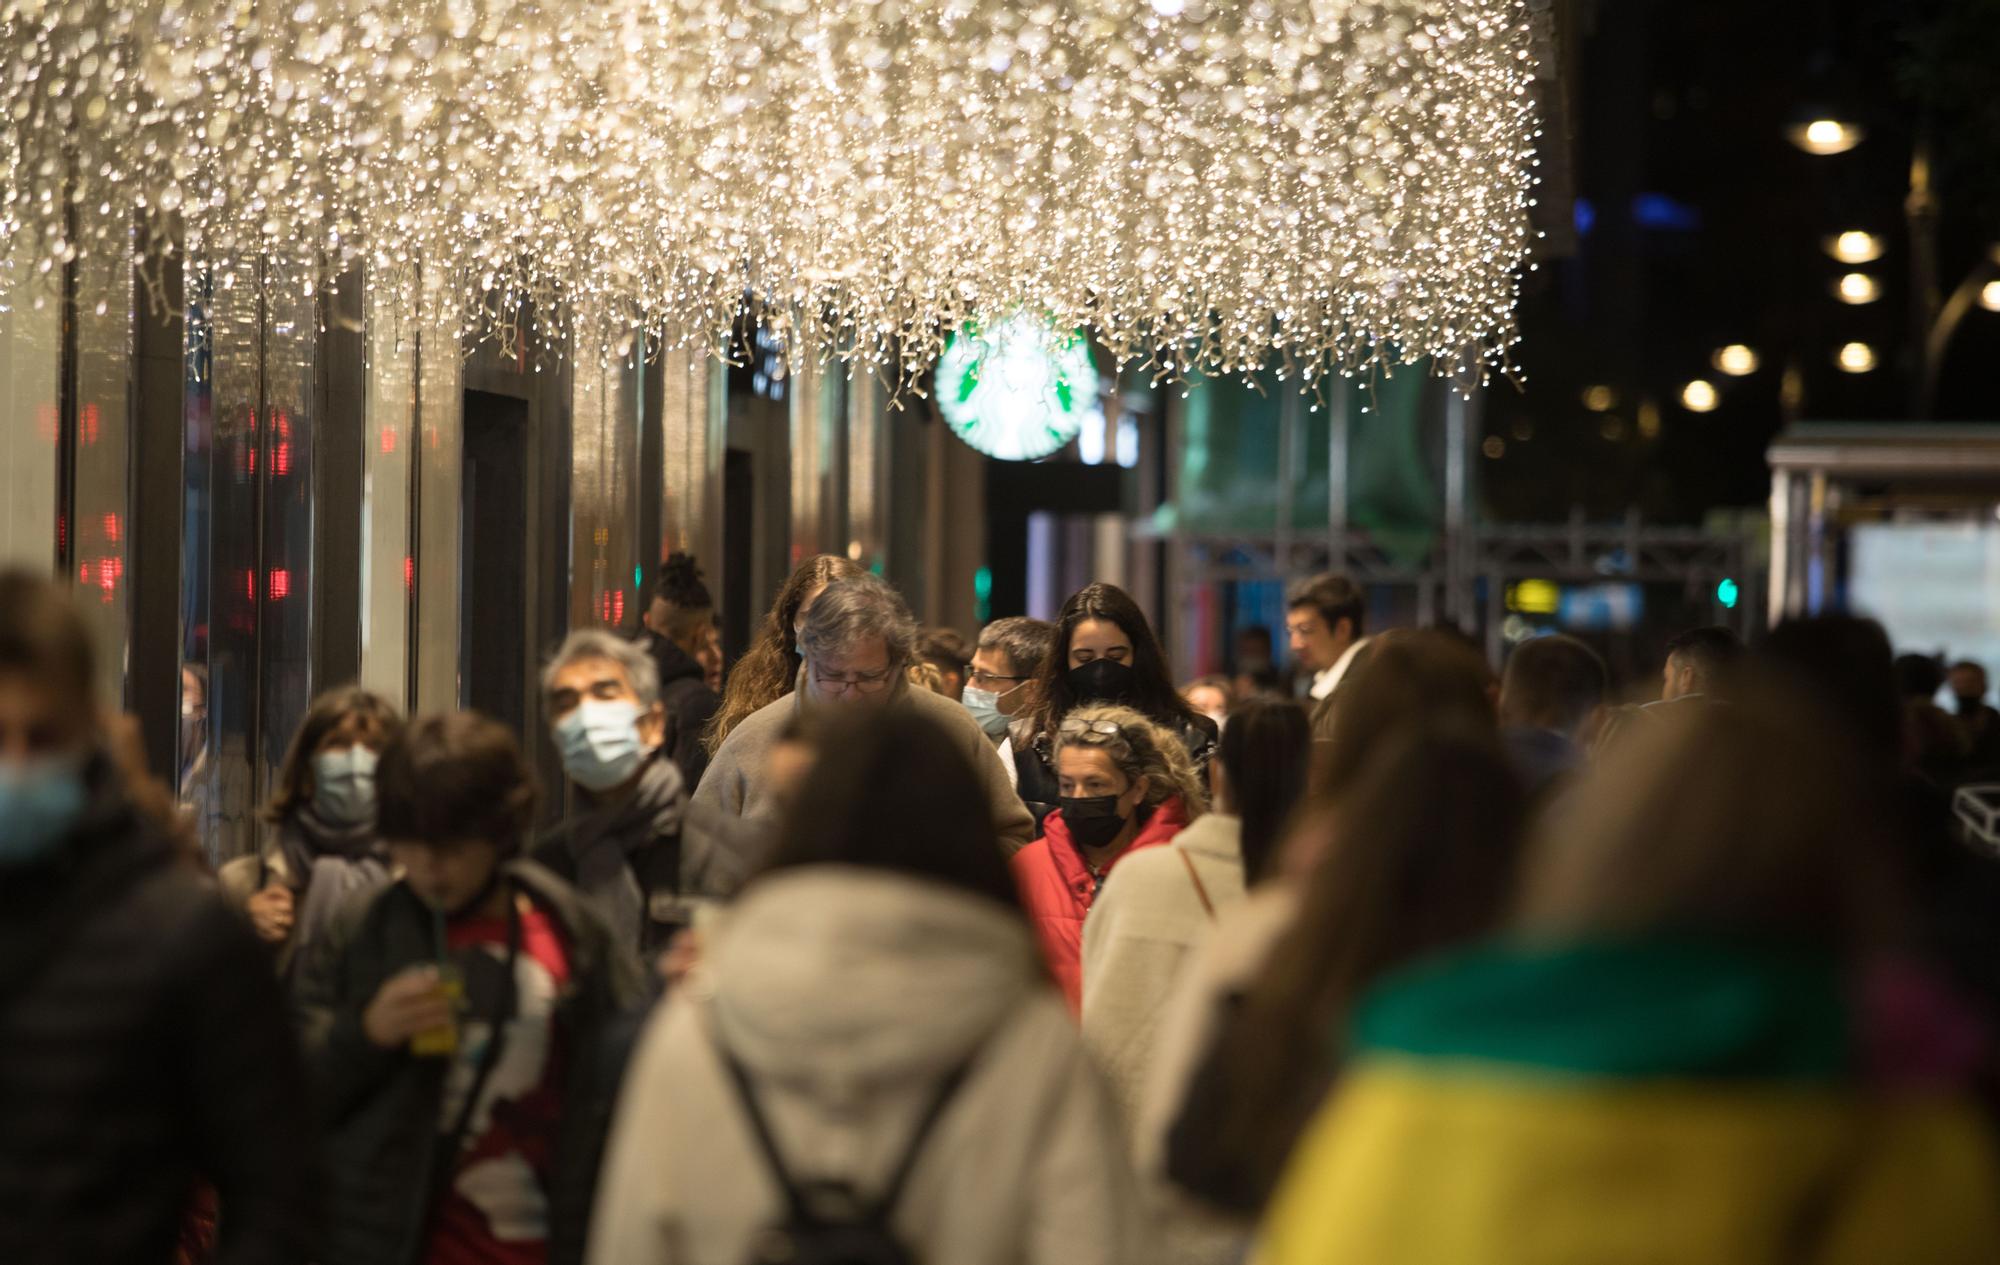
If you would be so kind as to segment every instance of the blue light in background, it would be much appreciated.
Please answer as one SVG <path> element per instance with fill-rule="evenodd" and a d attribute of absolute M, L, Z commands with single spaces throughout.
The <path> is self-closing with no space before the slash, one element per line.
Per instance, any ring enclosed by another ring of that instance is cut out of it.
<path fill-rule="evenodd" d="M 1580 235 L 1586 235 L 1590 233 L 1596 221 L 1596 214 L 1594 206 L 1588 199 L 1579 198 L 1574 201 L 1573 213 L 1575 230 Z"/>
<path fill-rule="evenodd" d="M 1634 198 L 1632 209 L 1634 221 L 1643 228 L 1680 232 L 1691 232 L 1700 229 L 1701 219 L 1699 212 L 1687 204 L 1658 193 L 1643 193 Z"/>
<path fill-rule="evenodd" d="M 1740 599 L 1740 585 L 1732 578 L 1725 578 L 1718 583 L 1716 590 L 1716 600 L 1726 609 L 1735 609 Z"/>

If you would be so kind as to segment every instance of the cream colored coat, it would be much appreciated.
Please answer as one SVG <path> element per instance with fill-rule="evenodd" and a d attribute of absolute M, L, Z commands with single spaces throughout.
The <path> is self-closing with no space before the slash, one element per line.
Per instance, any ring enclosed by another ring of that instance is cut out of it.
<path fill-rule="evenodd" d="M 978 1061 L 926 1144 L 892 1222 L 919 1260 L 950 1265 L 1150 1265 L 1154 1262 L 1115 1108 L 1044 971 L 1026 921 L 983 898 L 919 880 L 858 869 L 819 867 L 772 875 L 753 884 L 719 928 L 709 962 L 650 1019 L 628 1074 L 607 1154 L 590 1249 L 591 1265 L 742 1265 L 755 1236 L 781 1219 L 780 1194 L 757 1148 L 715 1043 L 723 1041 L 749 1069 L 788 1166 L 803 1180 L 843 1178 L 870 1194 L 886 1180 L 941 1078 L 977 1047 Z"/>
<path fill-rule="evenodd" d="M 1086 1045 L 1112 1078 L 1136 1156 L 1144 1150 L 1140 1136 L 1143 1093 L 1161 1059 L 1173 998 L 1219 916 L 1225 918 L 1246 898 L 1238 817 L 1212 812 L 1197 819 L 1167 846 L 1145 850 L 1124 859 L 1111 875 L 1090 914 L 1084 930 L 1082 1027 Z M 1249 1241 L 1249 1227 L 1206 1210 L 1142 1169 L 1148 1216 L 1159 1233 L 1161 1265 L 1228 1265 L 1244 1257 Z M 1204 893 L 1215 916 L 1201 903 Z"/>

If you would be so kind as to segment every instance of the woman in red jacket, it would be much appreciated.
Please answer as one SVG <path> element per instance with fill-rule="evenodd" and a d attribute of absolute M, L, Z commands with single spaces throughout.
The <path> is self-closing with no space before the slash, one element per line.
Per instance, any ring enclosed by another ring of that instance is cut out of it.
<path fill-rule="evenodd" d="M 1074 1012 L 1081 1008 L 1081 945 L 1084 920 L 1115 863 L 1135 850 L 1167 843 L 1206 808 L 1204 795 L 1184 745 L 1173 732 L 1129 708 L 1110 706 L 1074 707 L 1060 723 L 1053 755 L 1059 786 L 1058 808 L 1047 818 L 1044 834 L 1013 857 L 1014 872 L 1052 971 Z"/>

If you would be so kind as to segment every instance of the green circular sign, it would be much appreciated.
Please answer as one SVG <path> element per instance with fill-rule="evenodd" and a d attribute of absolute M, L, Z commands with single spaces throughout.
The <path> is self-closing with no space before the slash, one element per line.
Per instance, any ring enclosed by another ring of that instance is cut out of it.
<path fill-rule="evenodd" d="M 1079 332 L 1058 333 L 1026 316 L 1015 316 L 981 331 L 962 330 L 949 341 L 936 371 L 940 410 L 955 434 L 976 450 L 1000 460 L 1029 461 L 1046 457 L 1073 441 L 1088 421 L 1102 425 L 1099 379 L 1086 339 Z"/>

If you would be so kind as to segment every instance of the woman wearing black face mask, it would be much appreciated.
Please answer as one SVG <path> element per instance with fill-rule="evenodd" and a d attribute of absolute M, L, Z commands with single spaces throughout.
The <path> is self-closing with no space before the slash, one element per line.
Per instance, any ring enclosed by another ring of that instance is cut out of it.
<path fill-rule="evenodd" d="M 1162 650 L 1142 611 L 1129 595 L 1114 585 L 1094 583 L 1077 592 L 1064 605 L 1058 617 L 1055 644 L 1038 677 L 1038 706 L 1015 722 L 1012 741 L 1020 795 L 1042 826 L 1060 796 L 1054 753 L 1063 720 L 1077 707 L 1090 704 L 1114 704 L 1130 708 L 1177 736 L 1198 778 L 1204 777 L 1219 734 L 1214 722 L 1191 709 L 1176 689 Z"/>
<path fill-rule="evenodd" d="M 1059 726 L 1055 751 L 1058 774 L 1058 807 L 1047 817 L 1045 834 L 1013 857 L 1014 872 L 1051 968 L 1074 1011 L 1082 1008 L 1081 951 L 1084 920 L 1116 863 L 1140 849 L 1166 844 L 1205 810 L 1205 795 L 1180 740 L 1173 732 L 1126 707 L 1087 705 L 1074 708 Z"/>

